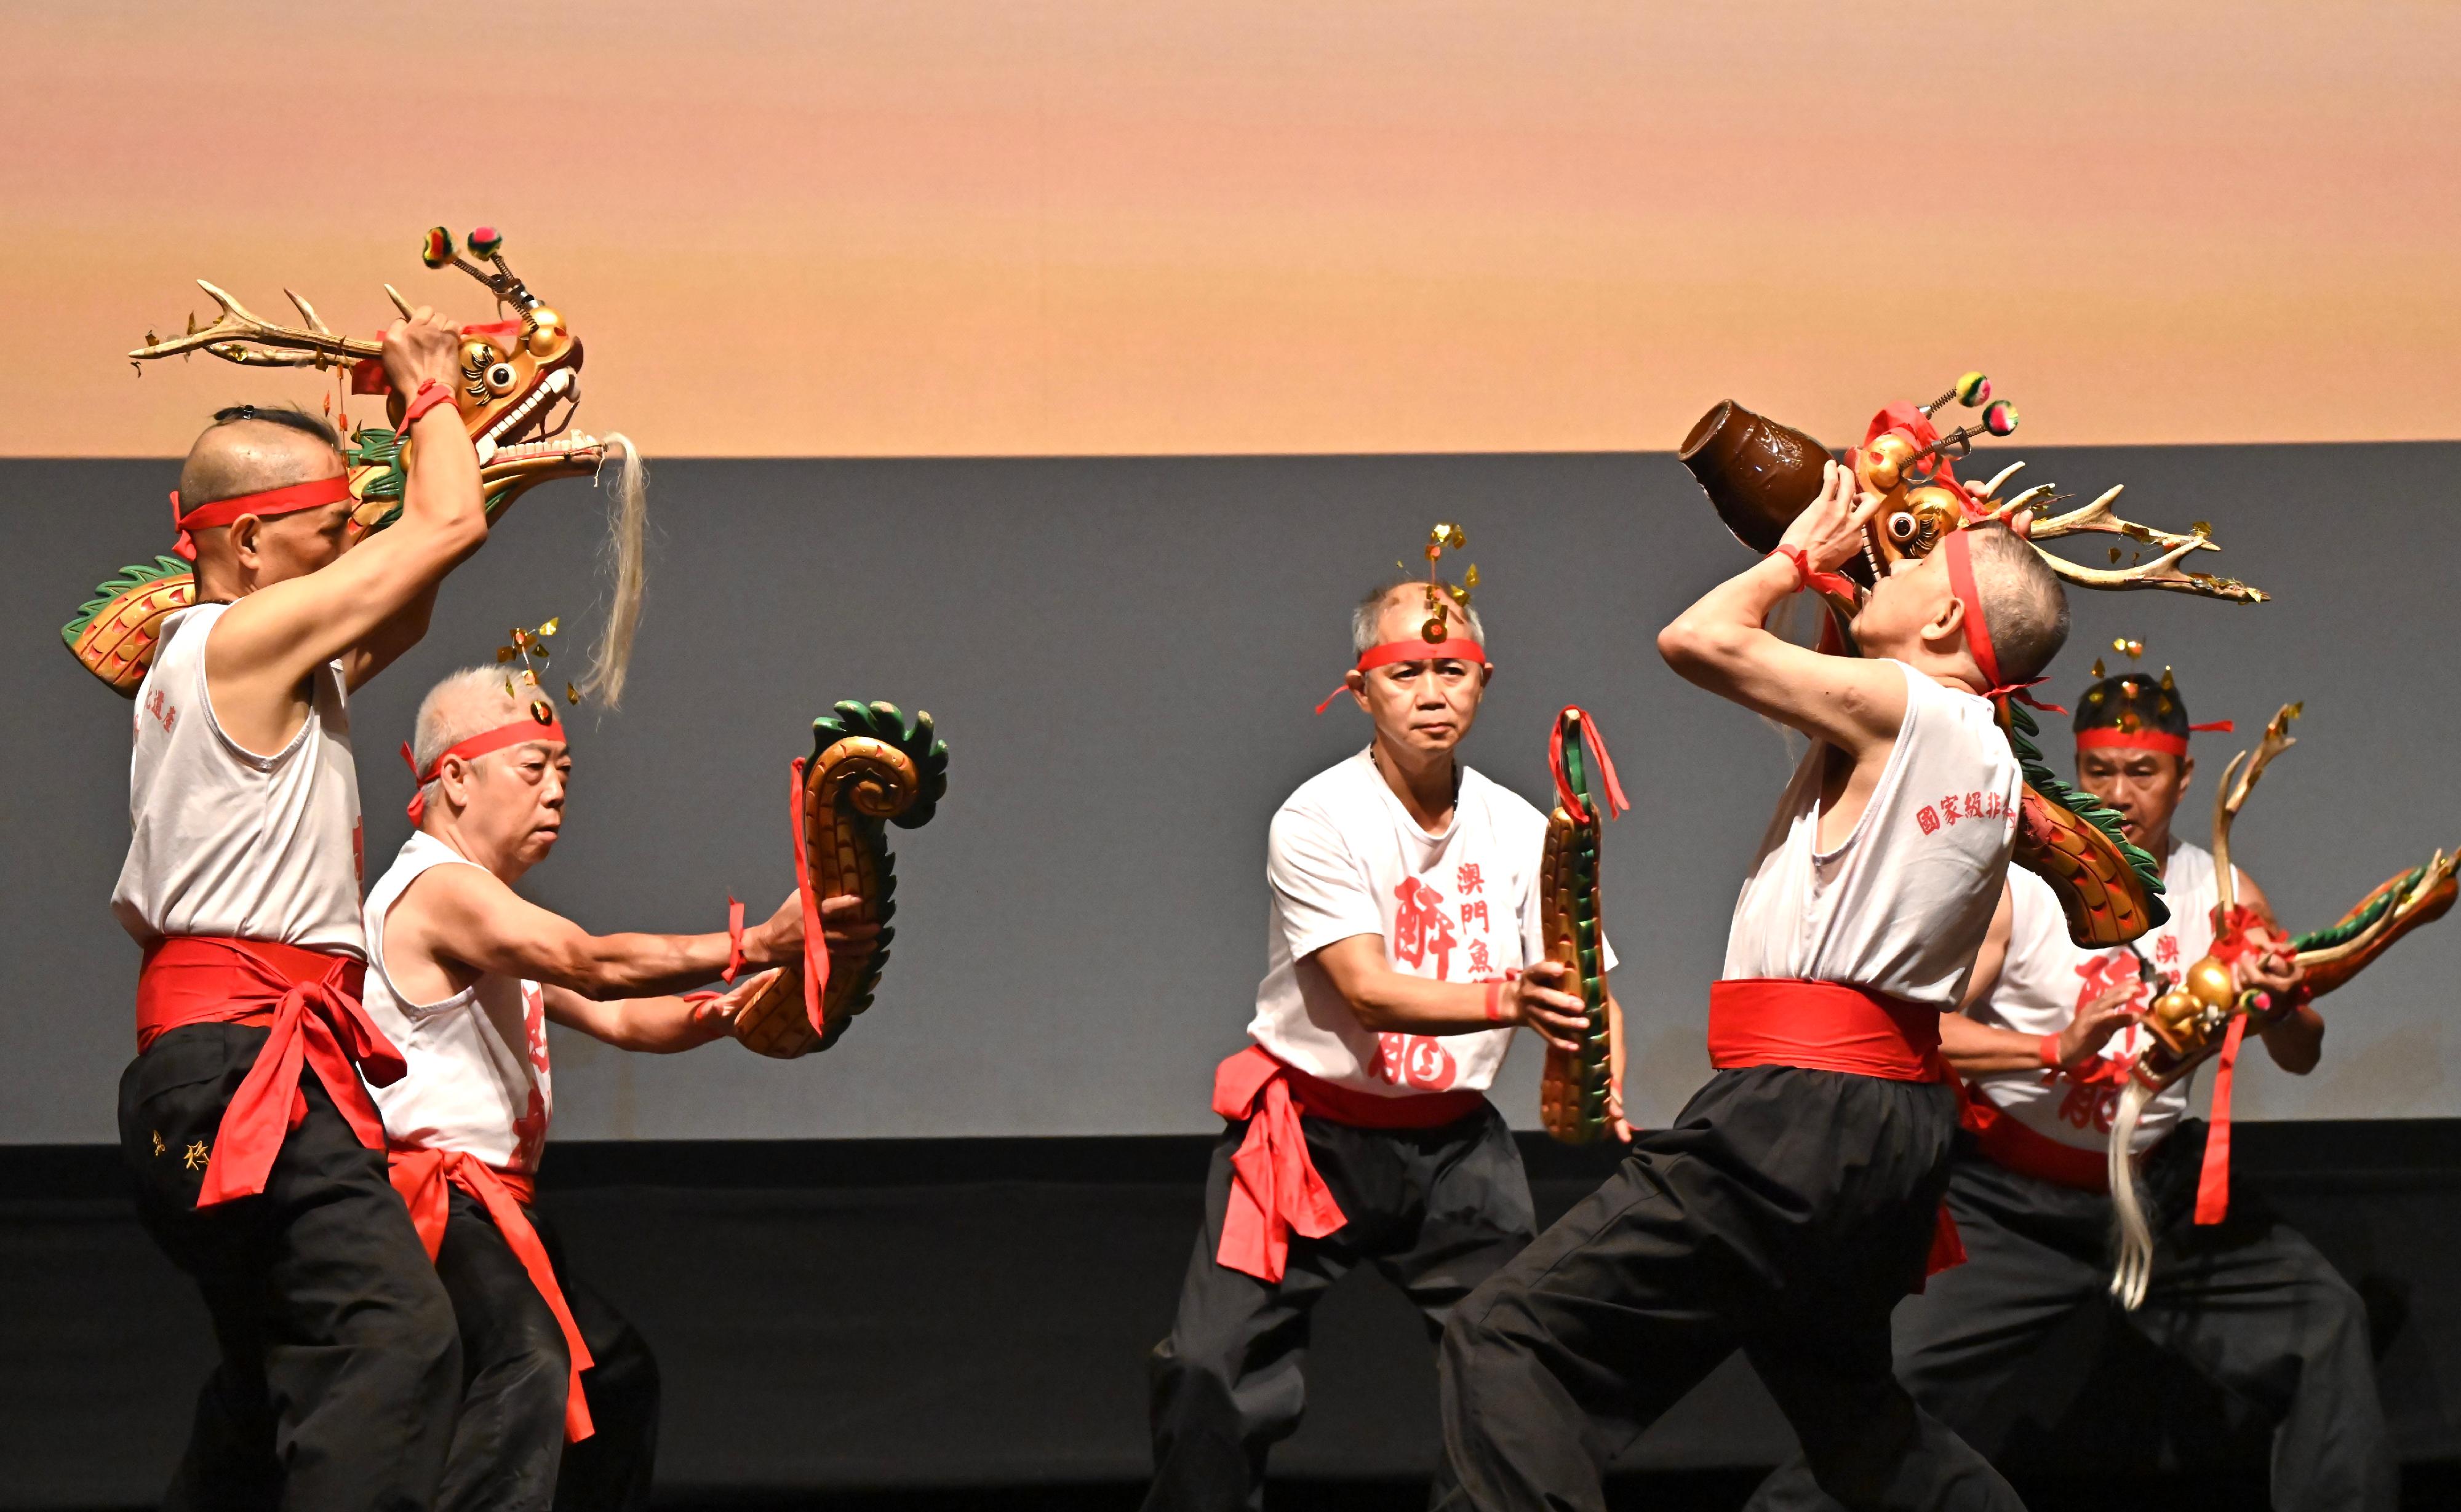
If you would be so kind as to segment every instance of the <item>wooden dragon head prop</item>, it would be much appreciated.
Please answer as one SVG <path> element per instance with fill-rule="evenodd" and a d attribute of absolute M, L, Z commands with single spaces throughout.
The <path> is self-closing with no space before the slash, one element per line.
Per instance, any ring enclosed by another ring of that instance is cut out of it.
<path fill-rule="evenodd" d="M 1864 560 L 1848 565 L 1848 575 L 1867 587 L 1895 562 L 1926 556 L 1953 529 L 2034 512 L 2028 538 L 2064 582 L 2098 589 L 2165 589 L 2233 602 L 2262 602 L 2268 595 L 2235 579 L 2186 570 L 2181 564 L 2194 553 L 2219 549 L 2201 522 L 2184 535 L 2121 519 L 2112 509 L 2124 486 L 2114 486 L 2082 508 L 2056 515 L 2046 511 L 2065 499 L 2046 482 L 2001 499 L 2001 489 L 2023 464 L 2011 464 L 1984 482 L 1971 485 L 1955 477 L 1955 464 L 1970 456 L 1976 439 L 2013 435 L 2020 417 L 2008 401 L 1993 398 L 1990 379 L 1971 372 L 1931 404 L 1892 403 L 1873 415 L 1862 445 L 1844 454 L 1863 490 L 1882 498 L 1868 527 Z M 1678 451 L 1732 533 L 1757 552 L 1774 549 L 1787 525 L 1819 494 L 1823 463 L 1840 458 L 1805 433 L 1755 414 L 1727 399 L 1709 410 L 1692 429 Z M 2138 560 L 2119 566 L 2129 547 L 2113 546 L 2108 566 L 2086 566 L 2044 547 L 2049 541 L 2097 535 L 2131 542 Z M 1953 402 L 1980 410 L 1976 422 L 1942 433 L 1935 418 Z"/>
<path fill-rule="evenodd" d="M 1862 444 L 1844 455 L 1863 492 L 1880 499 L 1867 525 L 1863 554 L 1822 594 L 1831 612 L 1835 644 L 1851 649 L 1850 623 L 1864 591 L 1900 562 L 1924 558 L 1956 531 L 2032 513 L 2026 539 L 2064 583 L 2105 590 L 2160 588 L 2232 602 L 2260 603 L 2267 595 L 2236 580 L 2183 569 L 2182 561 L 2198 551 L 2218 550 L 2202 522 L 2183 536 L 2121 519 L 2113 511 L 2118 486 L 2076 511 L 2044 516 L 2060 499 L 2046 483 L 2002 500 L 1999 491 L 2022 464 L 2011 465 L 1980 486 L 1960 481 L 1954 470 L 1981 437 L 2013 435 L 2020 417 L 1981 373 L 1968 373 L 1930 404 L 1891 403 L 1872 418 Z M 2121 945 L 2168 920 L 2154 860 L 2124 838 L 2115 813 L 2052 775 L 2034 743 L 2040 731 L 2019 700 L 2002 698 L 1999 714 L 2026 777 L 2014 860 L 2044 878 L 2061 899 L 2073 940 L 2088 948 Z M 1820 493 L 1824 464 L 1839 458 L 1813 437 L 1726 400 L 1705 413 L 1677 452 L 1736 538 L 1760 553 L 1775 549 L 1788 525 Z M 2139 560 L 2120 566 L 2125 548 L 2112 547 L 2110 567 L 2083 566 L 2047 548 L 2044 543 L 2090 534 L 2115 536 L 2136 543 Z M 1979 412 L 1974 421 L 1943 432 L 1936 419 L 1953 403 Z"/>
<path fill-rule="evenodd" d="M 619 701 L 645 586 L 646 480 L 632 444 L 619 434 L 596 437 L 570 429 L 579 402 L 583 346 L 561 313 L 534 295 L 503 260 L 502 235 L 485 225 L 470 233 L 465 257 L 441 226 L 428 230 L 421 259 L 431 269 L 456 266 L 482 284 L 506 315 L 500 321 L 464 327 L 455 407 L 477 449 L 488 515 L 494 520 L 516 497 L 551 479 L 597 475 L 610 458 L 619 463 L 610 524 L 613 591 L 608 620 L 584 688 L 612 706 Z M 383 529 L 399 517 L 408 472 L 406 440 L 400 433 L 405 396 L 391 394 L 381 368 L 379 342 L 332 332 L 304 297 L 285 290 L 305 324 L 288 325 L 260 317 L 213 283 L 198 282 L 222 311 L 214 321 L 166 340 L 149 335 L 129 356 L 137 363 L 202 352 L 245 367 L 313 368 L 347 380 L 349 394 L 386 396 L 385 422 L 350 428 L 342 448 L 353 508 L 354 540 Z M 125 696 L 133 696 L 151 661 L 162 618 L 195 600 L 189 564 L 167 554 L 105 582 L 62 631 L 64 641 L 88 670 Z M 389 284 L 390 301 L 406 315 L 410 304 Z"/>

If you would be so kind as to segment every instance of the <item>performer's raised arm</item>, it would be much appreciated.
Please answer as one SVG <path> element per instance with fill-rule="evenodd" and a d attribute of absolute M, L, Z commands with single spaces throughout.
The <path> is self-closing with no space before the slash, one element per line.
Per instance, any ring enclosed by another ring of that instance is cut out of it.
<path fill-rule="evenodd" d="M 1894 670 L 1874 662 L 1827 655 L 1794 645 L 1768 631 L 1764 623 L 1779 604 L 1804 587 L 1813 574 L 1833 573 L 1861 549 L 1864 524 L 1879 501 L 1874 495 L 1856 500 L 1853 472 L 1831 463 L 1825 468 L 1823 493 L 1790 524 L 1778 550 L 1714 588 L 1659 632 L 1657 646 L 1669 666 L 1687 680 L 1857 756 L 1894 740 L 1905 713 L 1904 684 Z M 1941 623 L 1928 628 L 1942 648 L 1954 648 L 1961 634 L 1956 597 L 1942 592 Z"/>
<path fill-rule="evenodd" d="M 245 420 L 209 430 L 182 470 L 182 527 L 195 542 L 199 600 L 234 604 L 211 630 L 204 664 L 218 721 L 243 747 L 261 752 L 278 749 L 306 716 L 308 674 L 338 657 L 353 687 L 362 684 L 421 635 L 436 589 L 444 575 L 483 543 L 488 532 L 475 451 L 451 400 L 460 339 L 458 325 L 423 308 L 387 331 L 382 355 L 388 380 L 410 399 L 405 428 L 411 441 L 401 520 L 345 552 L 352 500 L 343 484 L 344 461 L 331 440 L 278 422 Z M 296 507 L 300 491 L 331 495 L 312 509 Z"/>

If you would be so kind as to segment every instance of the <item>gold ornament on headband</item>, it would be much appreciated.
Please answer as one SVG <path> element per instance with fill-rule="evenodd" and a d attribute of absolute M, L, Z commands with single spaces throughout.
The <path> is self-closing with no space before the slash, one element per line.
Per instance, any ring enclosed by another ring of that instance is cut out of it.
<path fill-rule="evenodd" d="M 518 673 L 507 672 L 503 688 L 508 699 L 517 703 L 527 702 L 529 716 L 543 727 L 556 722 L 555 709 L 545 693 L 537 668 L 550 660 L 551 652 L 546 642 L 559 631 L 561 617 L 552 617 L 534 628 L 526 629 L 517 627 L 509 629 L 507 643 L 497 648 L 495 659 L 499 666 L 508 666 L 517 659 L 523 664 Z M 565 692 L 567 704 L 578 704 L 581 695 L 576 688 L 567 681 Z"/>
<path fill-rule="evenodd" d="M 1466 533 L 1456 523 L 1439 522 L 1432 527 L 1424 552 L 1428 573 L 1425 588 L 1425 608 L 1427 616 L 1421 628 L 1422 637 L 1430 645 L 1440 644 L 1449 637 L 1448 616 L 1455 606 L 1466 610 L 1470 602 L 1470 593 L 1480 582 L 1476 564 L 1467 566 L 1461 585 L 1447 585 L 1439 580 L 1438 563 L 1444 549 L 1462 550 L 1466 545 Z"/>

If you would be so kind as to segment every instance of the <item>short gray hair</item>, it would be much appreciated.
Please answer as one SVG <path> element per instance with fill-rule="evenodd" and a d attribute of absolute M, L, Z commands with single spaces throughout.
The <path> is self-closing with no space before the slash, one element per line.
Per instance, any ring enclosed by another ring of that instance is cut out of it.
<path fill-rule="evenodd" d="M 1352 620 L 1354 654 L 1362 654 L 1380 645 L 1380 620 L 1390 597 L 1396 590 L 1407 587 L 1424 587 L 1425 579 L 1414 577 L 1395 577 L 1385 581 L 1363 595 L 1354 609 Z M 1451 584 L 1439 579 L 1438 590 L 1445 594 L 1445 603 L 1451 614 L 1458 617 L 1467 628 L 1468 637 L 1484 647 L 1485 637 L 1482 621 L 1474 607 L 1452 601 L 1449 591 Z"/>
<path fill-rule="evenodd" d="M 2002 680 L 2019 683 L 2041 674 L 2064 646 L 2070 629 L 2070 613 L 2062 581 L 2031 543 L 1998 522 L 1968 527 L 1966 533 L 1980 607 Z"/>
<path fill-rule="evenodd" d="M 501 668 L 470 667 L 452 672 L 433 686 L 420 702 L 416 717 L 411 750 L 418 773 L 428 773 L 443 753 L 461 741 L 522 717 L 519 703 L 504 692 L 505 671 Z M 442 801 L 439 782 L 432 777 L 418 789 L 418 795 L 432 806 Z"/>

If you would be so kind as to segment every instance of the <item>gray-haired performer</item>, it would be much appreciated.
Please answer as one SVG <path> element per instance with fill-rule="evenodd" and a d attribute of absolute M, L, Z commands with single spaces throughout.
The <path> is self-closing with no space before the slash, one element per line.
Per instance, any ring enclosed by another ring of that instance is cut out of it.
<path fill-rule="evenodd" d="M 1484 1096 L 1520 1026 L 1570 1047 L 1587 1028 L 1581 1005 L 1540 943 L 1539 875 L 1547 821 L 1534 807 L 1458 761 L 1492 671 L 1476 615 L 1445 602 L 1446 635 L 1428 637 L 1429 585 L 1422 580 L 1375 590 L 1353 617 L 1357 665 L 1343 686 L 1375 724 L 1370 745 L 1297 788 L 1273 820 L 1267 849 L 1269 969 L 1258 989 L 1248 1046 L 1218 1068 L 1211 1105 L 1228 1122 L 1211 1157 L 1203 1226 L 1188 1267 L 1173 1331 L 1153 1353 L 1152 1423 L 1157 1474 L 1145 1505 L 1157 1510 L 1259 1507 L 1269 1448 L 1300 1422 L 1310 1311 L 1346 1271 L 1371 1266 L 1403 1288 L 1436 1336 L 1455 1304 L 1530 1242 L 1534 1223 L 1523 1168 L 1503 1117 Z"/>

